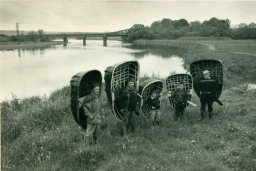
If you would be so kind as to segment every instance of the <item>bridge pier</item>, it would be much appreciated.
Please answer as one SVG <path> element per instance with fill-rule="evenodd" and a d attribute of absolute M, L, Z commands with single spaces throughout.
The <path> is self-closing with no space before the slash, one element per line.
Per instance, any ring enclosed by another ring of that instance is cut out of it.
<path fill-rule="evenodd" d="M 103 46 L 107 46 L 107 37 L 108 36 L 104 35 L 103 40 Z"/>
<path fill-rule="evenodd" d="M 65 36 L 67 35 L 64 35 L 63 40 L 64 43 L 67 43 L 68 41 L 67 37 Z"/>
<path fill-rule="evenodd" d="M 87 36 L 83 35 L 83 46 L 86 46 L 86 37 Z"/>

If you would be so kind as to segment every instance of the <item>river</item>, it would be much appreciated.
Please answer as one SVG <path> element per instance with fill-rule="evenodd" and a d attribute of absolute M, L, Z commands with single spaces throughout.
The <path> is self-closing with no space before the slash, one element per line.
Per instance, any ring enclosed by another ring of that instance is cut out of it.
<path fill-rule="evenodd" d="M 124 43 L 120 41 L 108 40 L 106 48 L 103 44 L 103 40 L 87 40 L 87 46 L 82 46 L 82 40 L 69 40 L 68 46 L 59 45 L 43 48 L 26 49 L 6 51 L 0 51 L 0 81 L 0 100 L 12 100 L 12 93 L 16 95 L 19 99 L 36 95 L 42 96 L 44 95 L 48 96 L 53 91 L 64 86 L 69 85 L 70 80 L 73 75 L 81 71 L 85 71 L 93 69 L 98 69 L 104 77 L 104 71 L 107 67 L 123 61 L 136 60 L 140 63 L 140 75 L 142 76 L 146 75 L 150 76 L 154 75 L 163 78 L 169 76 L 171 72 L 180 73 L 184 73 L 186 72 L 183 66 L 182 56 L 185 54 L 185 49 L 168 47 L 136 45 Z"/>

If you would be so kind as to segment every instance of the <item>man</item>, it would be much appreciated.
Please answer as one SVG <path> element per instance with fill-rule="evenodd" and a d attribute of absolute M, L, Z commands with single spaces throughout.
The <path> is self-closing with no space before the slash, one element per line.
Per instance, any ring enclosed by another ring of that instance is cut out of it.
<path fill-rule="evenodd" d="M 201 118 L 198 120 L 201 121 L 204 119 L 205 119 L 205 113 L 206 105 L 207 103 L 209 114 L 209 119 L 213 118 L 212 117 L 213 111 L 213 107 L 212 107 L 214 99 L 213 98 L 214 93 L 217 91 L 217 84 L 216 80 L 210 77 L 210 73 L 208 70 L 204 70 L 206 71 L 203 71 L 203 76 L 204 78 L 200 80 L 199 81 L 198 85 L 198 89 L 200 93 L 201 111 Z"/>
<path fill-rule="evenodd" d="M 124 135 L 126 131 L 127 133 L 131 132 L 134 132 L 135 128 L 134 121 L 135 112 L 137 103 L 137 98 L 136 83 L 134 78 L 132 77 L 130 77 L 127 81 L 126 86 L 122 88 L 121 89 L 120 93 L 118 95 L 118 105 L 121 110 L 121 111 L 123 114 L 123 120 L 121 124 L 121 135 Z"/>
<path fill-rule="evenodd" d="M 100 129 L 100 123 L 102 123 L 103 114 L 102 109 L 102 101 L 100 97 L 100 85 L 96 83 L 94 85 L 93 83 L 93 88 L 90 94 L 86 96 L 83 102 L 84 106 L 83 105 L 84 112 L 87 117 L 87 127 L 85 136 L 88 138 L 86 139 L 87 143 L 89 143 L 89 139 L 92 134 L 96 145 L 98 138 L 98 133 Z"/>
<path fill-rule="evenodd" d="M 184 84 L 185 83 L 181 82 L 177 84 L 177 88 L 176 91 L 172 92 L 172 98 L 174 99 L 175 107 L 175 111 L 174 120 L 177 121 L 178 119 L 182 120 L 184 112 L 185 107 L 186 109 L 186 105 L 189 95 L 189 91 L 184 89 Z"/>
<path fill-rule="evenodd" d="M 160 106 L 160 101 L 158 96 L 157 98 L 157 91 L 155 90 L 154 89 L 151 93 L 151 94 L 147 101 L 146 102 L 146 106 L 147 104 L 150 110 L 150 113 L 151 121 L 154 127 L 155 123 L 158 125 L 160 124 L 160 110 L 159 112 Z"/>

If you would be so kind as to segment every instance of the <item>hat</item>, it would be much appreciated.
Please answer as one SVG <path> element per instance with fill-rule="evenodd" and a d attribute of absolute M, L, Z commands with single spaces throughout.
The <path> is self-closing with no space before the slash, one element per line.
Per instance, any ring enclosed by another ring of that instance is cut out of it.
<path fill-rule="evenodd" d="M 95 87 L 100 87 L 100 84 L 98 83 L 94 83 L 92 87 L 93 90 Z"/>
<path fill-rule="evenodd" d="M 205 74 L 210 73 L 208 72 L 210 71 L 206 70 L 202 72 L 204 73 L 202 74 Z"/>
<path fill-rule="evenodd" d="M 129 77 L 127 81 L 128 82 L 135 82 L 135 81 L 134 77 Z"/>

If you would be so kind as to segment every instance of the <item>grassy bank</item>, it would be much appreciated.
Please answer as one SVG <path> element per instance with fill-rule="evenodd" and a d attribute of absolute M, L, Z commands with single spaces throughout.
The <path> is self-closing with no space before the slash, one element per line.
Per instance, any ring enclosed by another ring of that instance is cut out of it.
<path fill-rule="evenodd" d="M 167 96 L 163 96 L 163 100 L 161 110 L 161 123 L 159 127 L 151 130 L 148 120 L 142 116 L 136 116 L 136 132 L 123 137 L 119 135 L 116 125 L 116 120 L 107 106 L 104 107 L 107 115 L 104 122 L 101 126 L 101 131 L 99 137 L 99 145 L 95 146 L 86 146 L 84 131 L 78 126 L 73 118 L 70 108 L 70 87 L 68 86 L 54 92 L 48 97 L 45 96 L 41 97 L 36 96 L 20 100 L 20 102 L 16 104 L 15 99 L 11 101 L 5 101 L 1 103 L 1 148 L 2 155 L 1 166 L 2 170 L 31 170 L 35 171 L 50 170 L 110 170 L 108 171 L 117 170 L 153 170 L 178 171 L 182 170 L 193 171 L 229 171 L 233 170 L 237 171 L 244 170 L 252 171 L 256 170 L 256 120 L 255 111 L 256 91 L 244 91 L 245 87 L 234 88 L 238 84 L 232 85 L 237 80 L 233 76 L 228 79 L 226 75 L 224 80 L 225 84 L 220 100 L 225 105 L 221 107 L 214 103 L 214 115 L 212 120 L 206 120 L 202 122 L 197 121 L 200 112 L 191 106 L 186 109 L 186 119 L 182 122 L 174 122 L 173 116 L 174 110 L 170 107 Z M 207 46 L 191 42 L 175 41 L 177 42 L 167 42 L 180 47 L 186 47 L 189 52 L 197 52 L 199 53 L 187 54 L 184 59 L 187 60 L 189 54 L 194 60 L 204 54 L 213 55 Z M 192 101 L 197 104 L 201 104 L 195 94 Z M 219 52 L 215 52 L 216 58 L 222 57 L 224 62 L 224 54 L 219 56 Z M 106 96 L 103 90 L 103 97 L 105 103 L 106 101 Z M 234 72 L 226 71 L 231 75 L 236 76 Z M 163 41 L 157 41 L 160 45 Z"/>
<path fill-rule="evenodd" d="M 135 44 L 156 45 L 163 46 L 167 46 L 182 47 L 188 49 L 187 53 L 184 57 L 185 69 L 189 70 L 190 63 L 196 60 L 205 59 L 217 59 L 222 61 L 223 63 L 224 74 L 225 78 L 229 79 L 238 80 L 244 79 L 245 76 L 252 79 L 256 79 L 256 40 L 233 40 L 227 39 L 219 41 L 215 39 L 206 41 L 208 40 L 193 38 L 187 39 L 185 38 L 175 40 L 138 40 L 134 41 Z M 209 49 L 209 45 L 213 46 L 215 50 Z"/>
<path fill-rule="evenodd" d="M 53 42 L 33 42 L 35 43 L 22 42 L 19 44 L 16 43 L 18 42 L 9 42 L 1 43 L 0 46 L 0 50 L 4 50 L 21 49 L 35 48 L 40 47 L 46 47 L 54 45 L 59 45 L 64 43 L 61 41 L 55 41 Z"/>
<path fill-rule="evenodd" d="M 110 170 L 203 170 L 256 170 L 256 160 L 255 156 L 256 150 L 256 118 L 254 112 L 255 110 L 256 92 L 246 92 L 241 94 L 236 90 L 229 90 L 230 88 L 224 90 L 220 100 L 224 103 L 223 108 L 214 103 L 214 116 L 212 120 L 207 120 L 201 123 L 197 121 L 200 112 L 195 108 L 189 107 L 186 111 L 186 119 L 182 122 L 174 122 L 173 118 L 174 110 L 170 108 L 168 100 L 164 95 L 161 111 L 162 115 L 161 125 L 155 129 L 151 129 L 147 119 L 141 116 L 136 116 L 136 133 L 121 138 L 116 127 L 116 121 L 107 107 L 105 108 L 107 116 L 101 128 L 98 146 L 86 146 L 84 132 L 75 122 L 70 110 L 70 88 L 67 86 L 60 90 L 55 91 L 48 97 L 33 97 L 21 100 L 18 106 L 12 102 L 6 101 L 1 104 L 1 116 L 2 122 L 1 129 L 2 133 L 1 137 L 2 147 L 2 170 Z M 198 98 L 194 96 L 193 102 L 199 104 Z M 105 93 L 102 97 L 106 100 Z"/>

